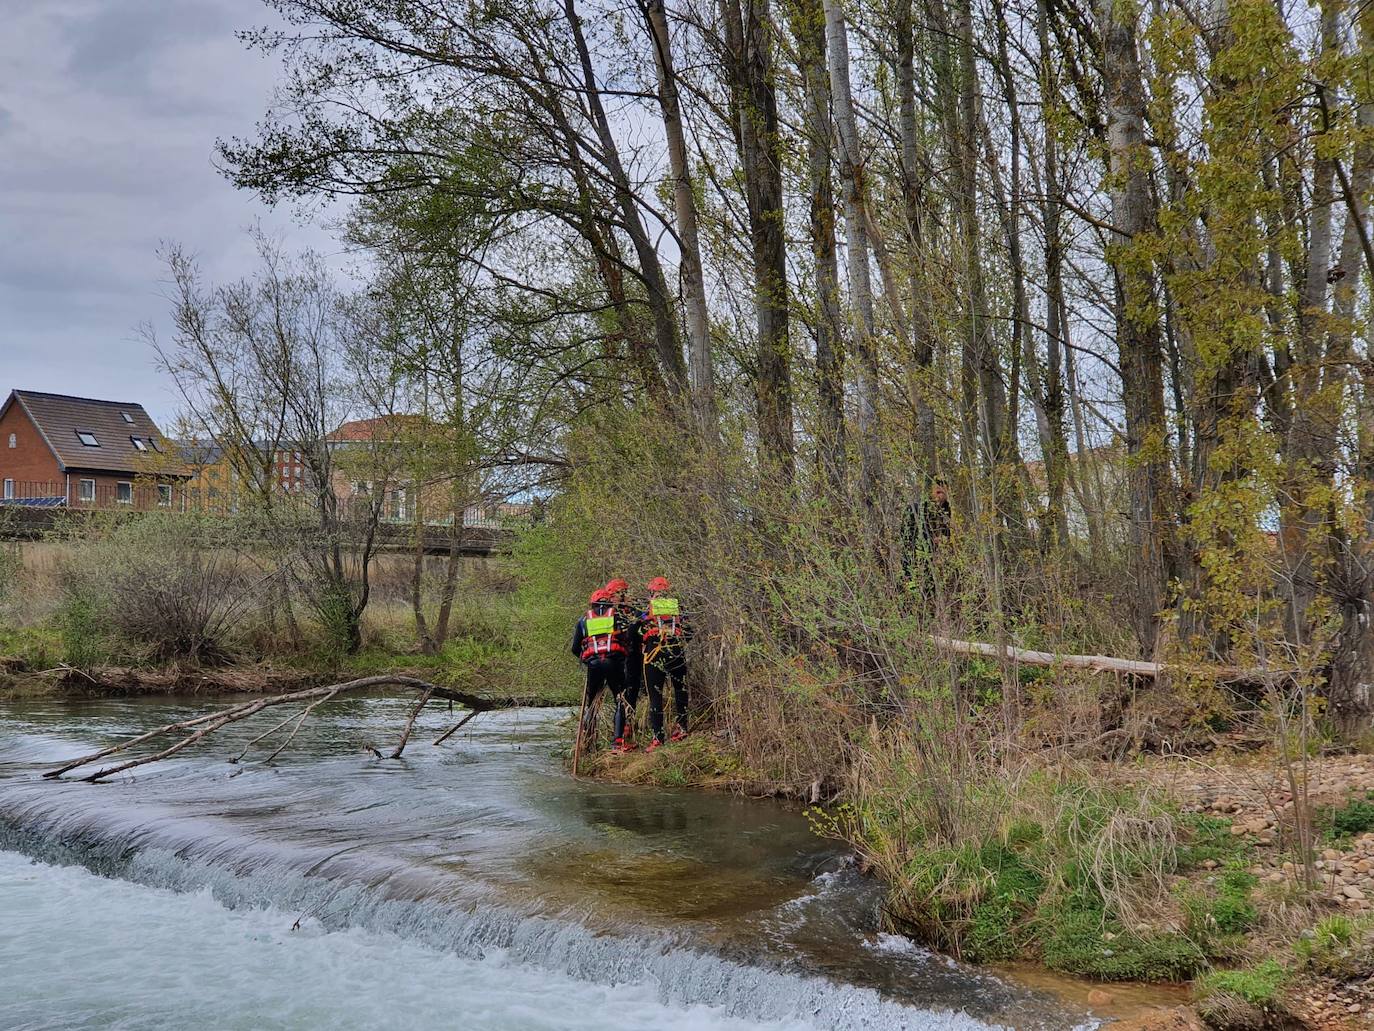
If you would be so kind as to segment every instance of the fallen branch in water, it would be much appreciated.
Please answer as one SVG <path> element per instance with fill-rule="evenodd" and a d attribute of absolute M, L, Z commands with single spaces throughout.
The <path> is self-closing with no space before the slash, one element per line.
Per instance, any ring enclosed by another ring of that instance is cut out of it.
<path fill-rule="evenodd" d="M 390 758 L 400 757 L 422 708 L 432 697 L 457 702 L 470 710 L 463 723 L 479 713 L 520 704 L 517 700 L 491 699 L 436 686 L 418 678 L 400 675 L 377 675 L 336 684 L 294 691 L 274 696 L 260 697 L 190 719 L 167 724 L 74 760 L 43 774 L 44 778 L 55 778 L 158 738 L 180 734 L 180 738 L 160 750 L 101 768 L 81 779 L 94 783 L 118 773 L 168 758 L 225 726 L 249 718 L 266 709 L 278 706 L 305 703 L 299 713 L 294 713 L 253 739 L 232 762 L 239 762 L 252 747 L 294 722 L 294 726 L 284 742 L 267 758 L 270 762 L 289 745 L 305 720 L 317 706 L 342 694 L 383 686 L 405 687 L 421 693 L 406 723 L 401 740 Z"/>

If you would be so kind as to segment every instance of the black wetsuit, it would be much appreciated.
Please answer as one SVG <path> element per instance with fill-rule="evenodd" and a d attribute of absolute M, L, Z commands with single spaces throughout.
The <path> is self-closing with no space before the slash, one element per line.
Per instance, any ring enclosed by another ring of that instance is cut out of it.
<path fill-rule="evenodd" d="M 665 685 L 671 685 L 673 696 L 675 716 L 678 727 L 684 734 L 687 730 L 688 696 L 686 684 L 687 668 L 685 645 L 690 636 L 689 625 L 684 616 L 679 618 L 679 632 L 676 636 L 644 635 L 653 628 L 653 623 L 646 618 L 639 626 L 644 656 L 643 670 L 650 701 L 650 716 L 655 738 L 661 741 L 663 737 L 663 703 Z"/>
<path fill-rule="evenodd" d="M 628 740 L 627 729 L 633 731 L 633 716 L 643 684 L 643 654 L 640 627 L 641 614 L 637 614 L 631 619 L 627 619 L 626 652 L 624 658 L 623 688 L 615 710 L 614 723 L 614 735 L 617 740 Z M 657 703 L 655 707 L 655 695 L 651 692 L 650 705 L 650 717 L 655 737 L 662 738 L 662 703 L 661 694 L 657 695 Z"/>
<path fill-rule="evenodd" d="M 584 730 L 591 721 L 593 712 L 602 690 L 608 689 L 616 700 L 618 712 L 623 689 L 625 669 L 623 651 L 581 659 L 587 637 L 585 616 L 578 620 L 571 640 L 571 652 L 586 666 L 587 678 L 584 696 L 585 707 Z M 628 636 L 628 628 L 618 611 L 615 615 L 616 623 L 616 632 L 624 643 Z M 606 610 L 597 610 L 600 615 Z"/>

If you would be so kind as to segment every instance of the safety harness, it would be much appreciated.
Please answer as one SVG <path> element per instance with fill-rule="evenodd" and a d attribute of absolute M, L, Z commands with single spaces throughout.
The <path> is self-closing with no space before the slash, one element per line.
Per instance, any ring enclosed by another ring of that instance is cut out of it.
<path fill-rule="evenodd" d="M 647 638 L 655 637 L 676 638 L 682 634 L 680 603 L 676 597 L 655 597 L 650 599 L 643 636 Z"/>
<path fill-rule="evenodd" d="M 650 599 L 642 636 L 648 645 L 644 657 L 644 666 L 653 664 L 665 648 L 676 648 L 682 643 L 684 632 L 679 600 L 673 597 L 654 597 Z"/>
<path fill-rule="evenodd" d="M 584 617 L 584 626 L 585 630 L 584 643 L 580 658 L 585 662 L 600 657 L 623 654 L 625 650 L 621 635 L 616 628 L 615 611 L 613 607 L 603 612 L 589 610 Z"/>

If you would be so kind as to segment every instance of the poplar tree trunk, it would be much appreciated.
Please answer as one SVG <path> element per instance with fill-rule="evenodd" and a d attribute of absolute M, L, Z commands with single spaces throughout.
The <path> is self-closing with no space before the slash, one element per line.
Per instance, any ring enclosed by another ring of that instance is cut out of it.
<path fill-rule="evenodd" d="M 1157 214 L 1149 183 L 1149 156 L 1144 132 L 1145 102 L 1136 37 L 1136 13 L 1129 0 L 1098 0 L 1097 15 L 1104 48 L 1104 74 L 1112 220 L 1109 256 L 1115 275 L 1117 340 L 1125 419 L 1130 501 L 1130 557 L 1134 582 L 1131 589 L 1137 637 L 1144 654 L 1153 652 L 1168 585 L 1178 568 L 1172 528 L 1176 515 L 1163 392 L 1162 352 L 1159 322 L 1154 311 L 1154 274 L 1148 263 L 1130 252 L 1134 239 L 1152 229 Z"/>
<path fill-rule="evenodd" d="M 1374 689 L 1374 496 L 1365 500 L 1362 520 L 1356 524 L 1352 540 L 1332 534 L 1336 587 L 1341 619 L 1327 692 L 1334 720 L 1348 732 L 1356 733 L 1369 727 Z M 1356 145 L 1345 198 L 1346 217 L 1338 261 L 1340 276 L 1334 285 L 1332 305 L 1335 322 L 1330 341 L 1329 374 L 1347 381 L 1358 315 L 1361 276 L 1374 276 L 1374 264 L 1366 250 L 1369 240 L 1370 191 L 1374 180 L 1374 47 L 1374 11 L 1366 7 L 1355 17 L 1359 71 L 1356 75 L 1357 126 L 1363 137 Z M 1362 383 L 1356 385 L 1357 479 L 1374 484 L 1374 365 L 1367 350 L 1360 367 Z M 1366 349 L 1374 335 L 1365 327 Z"/>
<path fill-rule="evenodd" d="M 850 80 L 847 28 L 840 0 L 823 0 L 834 116 L 839 138 L 839 165 L 844 203 L 847 251 L 847 265 L 856 355 L 858 359 L 856 429 L 859 439 L 860 472 L 859 485 L 861 497 L 869 504 L 874 503 L 882 475 L 882 460 L 878 432 L 878 374 L 873 303 L 869 261 L 869 243 L 865 205 L 864 169 Z"/>
<path fill-rule="evenodd" d="M 1334 485 L 1339 423 L 1341 416 L 1340 391 L 1322 382 L 1327 334 L 1328 274 L 1332 265 L 1332 223 L 1336 175 L 1334 158 L 1319 140 L 1315 147 L 1309 208 L 1305 278 L 1301 284 L 1297 344 L 1291 371 L 1293 403 L 1285 450 L 1284 500 L 1280 512 L 1280 539 L 1289 589 L 1288 634 L 1295 645 L 1308 640 L 1308 610 L 1319 591 L 1327 533 L 1335 530 L 1327 518 L 1331 513 L 1327 493 Z M 1321 6 L 1321 47 L 1324 60 L 1333 60 L 1339 48 L 1339 0 L 1325 0 Z M 1318 105 L 1330 105 L 1330 90 L 1325 83 L 1317 82 Z"/>
<path fill-rule="evenodd" d="M 688 362 L 693 408 L 700 430 L 708 437 L 714 437 L 716 426 L 714 376 L 696 208 L 689 168 L 669 32 L 663 0 L 646 0 L 644 10 L 652 42 L 659 87 L 659 98 L 673 188 L 675 221 L 680 253 L 680 268 L 686 315 Z"/>
<path fill-rule="evenodd" d="M 927 479 L 935 474 L 937 462 L 935 417 L 931 401 L 934 345 L 928 308 L 930 300 L 925 273 L 921 176 L 922 163 L 917 135 L 914 50 L 915 32 L 912 0 L 897 0 L 896 83 L 899 102 L 898 123 L 901 146 L 900 170 L 908 251 L 908 269 L 910 352 L 907 387 L 914 413 L 917 458 Z"/>
<path fill-rule="evenodd" d="M 804 116 L 806 129 L 807 171 L 811 195 L 809 233 L 813 265 L 813 279 L 818 307 L 815 325 L 815 370 L 818 402 L 818 459 L 825 482 L 836 497 L 842 492 L 845 480 L 844 347 L 843 315 L 839 287 L 834 196 L 831 169 L 831 147 L 833 132 L 829 78 L 826 60 L 825 16 L 819 0 L 798 0 L 793 9 L 792 28 L 797 41 L 798 60 L 806 97 Z"/>
<path fill-rule="evenodd" d="M 742 9 L 740 0 L 722 0 L 721 9 L 727 52 L 727 70 L 733 96 L 732 108 L 737 120 L 736 141 L 744 177 L 754 272 L 754 299 L 757 327 L 756 409 L 760 440 L 769 477 L 788 484 L 794 472 L 785 226 L 779 125 L 771 50 L 771 15 L 768 0 L 748 0 Z"/>
<path fill-rule="evenodd" d="M 1064 495 L 1064 485 L 1074 479 L 1068 458 L 1063 377 L 1063 342 L 1068 329 L 1067 306 L 1064 292 L 1061 220 L 1063 204 L 1058 155 L 1057 127 L 1052 123 L 1059 89 L 1048 34 L 1049 17 L 1046 0 L 1038 0 L 1036 20 L 1040 62 L 1041 94 L 1051 102 L 1042 116 L 1043 179 L 1042 214 L 1045 245 L 1045 340 L 1046 360 L 1043 399 L 1049 453 L 1045 455 L 1048 505 L 1061 545 L 1068 542 L 1068 523 Z M 1090 500 L 1090 492 L 1079 489 L 1077 493 L 1088 536 L 1090 553 L 1096 558 L 1101 548 L 1101 531 L 1095 503 Z M 1088 474 L 1082 463 L 1086 456 L 1080 455 L 1079 477 Z"/>

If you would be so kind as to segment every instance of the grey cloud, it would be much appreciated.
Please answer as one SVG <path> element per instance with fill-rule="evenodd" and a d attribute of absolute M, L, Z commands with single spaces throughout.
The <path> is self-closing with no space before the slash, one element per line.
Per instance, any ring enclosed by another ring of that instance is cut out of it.
<path fill-rule="evenodd" d="M 167 420 L 175 409 L 175 393 L 135 328 L 150 320 L 166 338 L 168 308 L 157 250 L 162 241 L 176 241 L 201 255 L 207 275 L 221 281 L 250 273 L 254 255 L 241 230 L 259 220 L 290 247 L 332 248 L 323 230 L 295 225 L 287 213 L 268 211 L 252 195 L 238 192 L 214 171 L 211 161 L 216 137 L 250 134 L 270 99 L 276 68 L 243 48 L 232 32 L 269 19 L 268 9 L 247 0 L 54 0 L 14 6 L 0 2 L 8 20 L 0 39 L 0 212 L 0 395 L 15 386 L 140 399 L 158 419 Z"/>
<path fill-rule="evenodd" d="M 212 0 L 125 0 L 86 5 L 58 16 L 62 39 L 69 48 L 65 71 L 79 84 L 136 95 L 149 95 L 157 64 L 169 53 L 211 37 L 231 36 L 234 27 L 225 6 Z"/>

